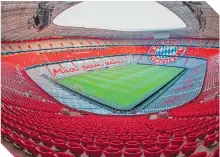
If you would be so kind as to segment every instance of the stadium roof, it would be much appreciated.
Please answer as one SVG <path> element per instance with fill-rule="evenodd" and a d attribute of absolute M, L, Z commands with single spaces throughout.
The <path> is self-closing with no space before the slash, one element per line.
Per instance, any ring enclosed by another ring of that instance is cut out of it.
<path fill-rule="evenodd" d="M 87 1 L 82 3 L 81 3 L 70 8 L 66 10 L 60 14 L 54 19 L 53 23 L 62 26 L 69 26 L 89 28 L 105 29 L 123 31 L 139 31 L 160 30 L 164 30 L 179 29 L 187 27 L 182 20 L 167 8 L 154 1 L 126 1 L 128 2 L 120 1 Z"/>
<path fill-rule="evenodd" d="M 58 36 L 75 37 L 85 37 L 105 39 L 141 39 L 154 38 L 155 34 L 161 31 L 123 31 L 103 29 L 91 28 L 76 27 L 70 26 L 59 26 L 54 24 L 53 21 L 60 13 L 71 7 L 85 2 L 72 2 L 68 1 L 64 2 L 58 1 L 51 1 L 45 2 L 44 6 L 48 6 L 52 9 L 50 13 L 50 17 L 48 14 L 47 21 L 49 18 L 49 26 L 39 31 L 33 25 L 33 21 L 29 20 L 36 16 L 36 12 L 39 12 L 40 1 L 4 1 L 1 2 L 2 22 L 1 27 L 2 25 L 2 41 L 17 41 L 37 39 L 50 38 Z M 186 25 L 186 27 L 182 29 L 175 29 L 167 31 L 162 31 L 163 32 L 169 32 L 169 38 L 219 38 L 219 15 L 205 2 L 195 2 L 167 1 L 161 1 L 157 2 L 171 11 L 179 17 Z M 39 22 L 35 17 L 35 23 Z"/>

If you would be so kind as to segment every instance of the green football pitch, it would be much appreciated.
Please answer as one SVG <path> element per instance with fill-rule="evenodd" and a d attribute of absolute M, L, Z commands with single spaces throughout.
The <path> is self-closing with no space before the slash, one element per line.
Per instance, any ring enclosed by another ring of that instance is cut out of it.
<path fill-rule="evenodd" d="M 132 108 L 144 100 L 156 91 L 182 72 L 184 68 L 171 67 L 159 66 L 147 65 L 133 64 L 122 66 L 117 67 L 107 68 L 100 70 L 91 71 L 77 75 L 58 79 L 56 81 L 62 85 L 72 90 L 77 91 L 86 96 L 96 100 L 116 109 L 123 109 L 123 110 Z"/>

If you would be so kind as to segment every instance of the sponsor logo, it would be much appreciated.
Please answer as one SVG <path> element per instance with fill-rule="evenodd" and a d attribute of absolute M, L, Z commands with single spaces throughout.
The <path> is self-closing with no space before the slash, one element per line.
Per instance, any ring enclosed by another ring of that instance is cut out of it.
<path fill-rule="evenodd" d="M 63 68 L 59 68 L 57 69 L 52 69 L 53 76 L 57 77 L 55 76 L 58 74 L 64 74 L 69 73 L 73 73 L 78 71 L 78 69 L 74 68 L 68 68 L 70 69 Z"/>
<path fill-rule="evenodd" d="M 108 61 L 106 61 L 102 64 L 97 63 L 91 64 L 87 64 L 87 65 L 85 64 L 80 66 L 79 69 L 75 67 L 65 68 L 67 67 L 60 67 L 49 69 L 49 70 L 52 74 L 55 77 L 60 74 L 64 74 L 62 75 L 66 74 L 78 72 L 79 70 L 84 71 L 90 70 L 95 68 L 99 68 L 112 65 L 116 65 L 121 64 L 125 62 L 124 60 L 115 60 L 111 59 Z"/>
<path fill-rule="evenodd" d="M 149 61 L 155 64 L 168 64 L 174 62 L 175 62 L 181 57 L 170 57 L 173 56 L 183 56 L 185 52 L 186 48 L 184 47 L 175 46 L 175 45 L 179 45 L 183 43 L 182 42 L 177 40 L 159 40 L 161 41 L 157 41 L 156 44 L 163 44 L 163 46 L 153 46 L 149 49 L 148 53 L 149 57 Z"/>

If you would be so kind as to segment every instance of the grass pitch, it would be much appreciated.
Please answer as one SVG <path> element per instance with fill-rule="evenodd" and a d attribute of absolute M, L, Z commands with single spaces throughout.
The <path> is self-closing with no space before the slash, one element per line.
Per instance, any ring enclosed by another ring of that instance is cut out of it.
<path fill-rule="evenodd" d="M 90 71 L 82 74 L 77 75 L 64 78 L 57 79 L 56 81 L 64 86 L 71 89 L 76 90 L 76 86 L 82 86 L 81 90 L 82 94 L 101 102 L 111 107 L 118 109 L 130 109 L 132 108 L 155 92 L 169 81 L 182 72 L 184 68 L 169 67 L 148 65 L 130 64 L 131 65 L 122 66 L 118 67 L 108 68 L 101 70 Z"/>

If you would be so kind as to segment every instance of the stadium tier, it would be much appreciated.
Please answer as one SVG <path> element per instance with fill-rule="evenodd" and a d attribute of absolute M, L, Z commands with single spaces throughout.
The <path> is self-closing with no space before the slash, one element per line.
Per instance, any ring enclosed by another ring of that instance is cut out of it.
<path fill-rule="evenodd" d="M 1 5 L 2 21 L 1 62 L 1 142 L 13 156 L 18 157 L 149 157 L 219 157 L 219 41 L 218 30 L 219 15 L 205 2 L 154 2 L 167 9 L 181 19 L 186 27 L 159 31 L 144 31 L 148 28 L 129 31 L 93 28 L 55 25 L 53 20 L 64 11 L 79 6 L 85 2 L 45 2 L 38 1 L 34 2 L 9 2 L 3 1 Z"/>

